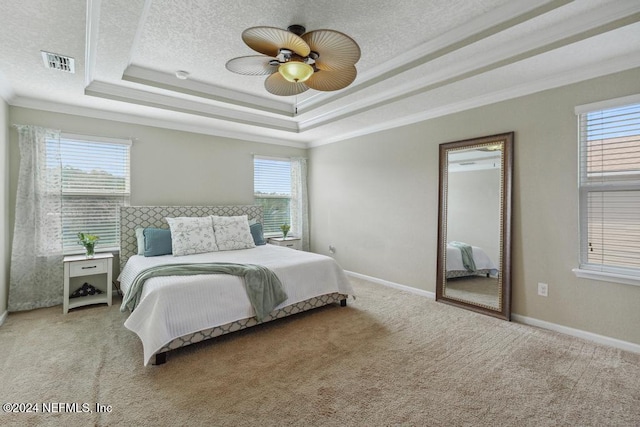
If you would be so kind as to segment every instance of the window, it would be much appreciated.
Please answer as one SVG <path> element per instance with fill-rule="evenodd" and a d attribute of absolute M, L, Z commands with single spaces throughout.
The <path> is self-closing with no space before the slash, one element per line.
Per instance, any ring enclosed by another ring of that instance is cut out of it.
<path fill-rule="evenodd" d="M 607 273 L 612 277 L 619 276 L 640 278 L 640 103 L 636 103 L 617 106 L 605 106 L 605 108 L 577 110 L 579 114 L 580 142 L 580 180 L 581 256 L 580 269 L 597 271 Z"/>
<path fill-rule="evenodd" d="M 262 157 L 254 157 L 254 194 L 255 204 L 263 206 L 264 219 L 263 230 L 266 235 L 281 235 L 280 225 L 287 223 L 291 225 L 291 200 L 292 196 L 291 173 L 291 161 L 288 159 L 282 159 Z"/>
<path fill-rule="evenodd" d="M 62 225 L 63 250 L 65 254 L 81 252 L 82 248 L 78 245 L 77 233 L 82 232 L 98 235 L 100 239 L 95 250 L 115 249 L 119 248 L 119 207 L 130 203 L 130 141 L 68 135 L 63 134 L 60 139 L 59 154 L 55 142 L 48 142 L 47 161 L 61 161 Z"/>

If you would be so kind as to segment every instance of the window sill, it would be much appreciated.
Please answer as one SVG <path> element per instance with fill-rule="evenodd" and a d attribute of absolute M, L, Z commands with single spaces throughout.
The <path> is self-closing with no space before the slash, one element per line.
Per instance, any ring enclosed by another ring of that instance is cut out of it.
<path fill-rule="evenodd" d="M 107 253 L 109 252 L 115 254 L 119 254 L 119 247 L 106 247 L 104 248 L 97 248 L 95 249 L 95 253 Z M 82 250 L 73 250 L 71 251 L 65 251 L 63 254 L 64 256 L 69 255 L 81 255 L 86 253 L 86 251 Z"/>
<path fill-rule="evenodd" d="M 577 268 L 572 270 L 575 275 L 580 278 L 610 282 L 616 283 L 636 286 L 640 286 L 640 277 L 608 272 L 597 271 L 593 270 L 588 270 Z"/>

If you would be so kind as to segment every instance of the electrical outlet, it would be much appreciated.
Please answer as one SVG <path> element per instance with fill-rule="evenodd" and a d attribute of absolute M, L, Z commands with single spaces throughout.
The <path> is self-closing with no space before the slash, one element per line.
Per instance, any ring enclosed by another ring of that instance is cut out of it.
<path fill-rule="evenodd" d="M 539 282 L 538 285 L 538 295 L 541 296 L 547 297 L 548 295 L 548 284 Z"/>

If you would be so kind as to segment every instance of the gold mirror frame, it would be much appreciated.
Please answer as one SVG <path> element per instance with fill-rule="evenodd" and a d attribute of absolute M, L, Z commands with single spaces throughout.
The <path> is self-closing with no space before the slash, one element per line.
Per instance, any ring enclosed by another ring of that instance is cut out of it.
<path fill-rule="evenodd" d="M 513 154 L 514 132 L 440 144 L 439 157 L 440 162 L 439 191 L 438 248 L 436 294 L 436 300 L 445 303 L 510 321 L 511 311 L 511 229 Z M 499 209 L 499 256 L 497 274 L 498 303 L 496 307 L 479 302 L 457 296 L 447 295 L 447 239 L 449 179 L 449 156 L 459 152 L 475 150 L 483 151 L 496 150 L 501 152 L 500 159 L 500 170 Z"/>

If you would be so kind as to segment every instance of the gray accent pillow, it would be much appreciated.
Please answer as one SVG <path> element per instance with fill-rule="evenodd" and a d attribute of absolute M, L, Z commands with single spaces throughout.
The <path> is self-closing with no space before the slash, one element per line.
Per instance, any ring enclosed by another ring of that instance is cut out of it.
<path fill-rule="evenodd" d="M 259 246 L 260 245 L 266 245 L 266 242 L 264 238 L 263 232 L 263 228 L 261 223 L 255 223 L 250 225 L 250 231 L 254 241 L 255 245 Z"/>
<path fill-rule="evenodd" d="M 144 256 L 149 257 L 172 254 L 172 245 L 171 232 L 169 229 L 153 228 L 150 227 L 143 230 L 144 240 Z"/>

